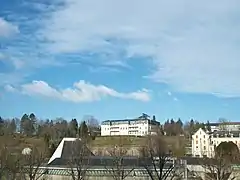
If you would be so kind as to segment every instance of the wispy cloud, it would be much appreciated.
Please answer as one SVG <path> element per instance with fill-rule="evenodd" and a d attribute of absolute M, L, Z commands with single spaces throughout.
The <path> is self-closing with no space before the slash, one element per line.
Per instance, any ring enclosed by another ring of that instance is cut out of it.
<path fill-rule="evenodd" d="M 178 98 L 174 97 L 173 100 L 175 101 L 179 101 Z"/>
<path fill-rule="evenodd" d="M 16 90 L 13 86 L 9 85 L 5 85 L 4 87 L 5 91 L 10 92 L 16 92 Z"/>
<path fill-rule="evenodd" d="M 240 18 L 240 2 L 236 0 L 220 2 L 216 0 L 210 1 L 205 0 L 196 2 L 191 0 L 183 1 L 176 0 L 164 1 L 154 0 L 132 1 L 124 0 L 116 2 L 109 0 L 103 0 L 97 1 L 89 0 L 85 1 L 73 0 L 63 0 L 64 6 L 50 13 L 47 21 L 44 21 L 44 27 L 41 31 L 41 37 L 49 42 L 45 44 L 47 49 L 56 54 L 93 52 L 100 53 L 113 54 L 120 51 L 120 55 L 128 57 L 135 56 L 139 56 L 149 58 L 156 67 L 154 73 L 149 76 L 154 81 L 168 84 L 172 89 L 185 92 L 221 94 L 223 96 L 240 96 L 240 82 L 238 78 L 240 74 L 240 54 L 238 46 L 240 38 Z"/>
<path fill-rule="evenodd" d="M 144 89 L 133 92 L 123 93 L 124 92 L 119 92 L 113 89 L 103 85 L 94 85 L 83 80 L 80 80 L 80 81 L 73 84 L 73 87 L 71 87 L 63 89 L 57 89 L 52 87 L 47 83 L 43 81 L 32 81 L 34 82 L 28 84 L 24 84 L 19 88 L 14 88 L 13 86 L 9 85 L 5 86 L 5 90 L 9 91 L 10 92 L 17 92 L 15 91 L 22 93 L 26 95 L 35 96 L 39 96 L 53 98 L 65 101 L 69 101 L 78 103 L 83 102 L 89 102 L 96 101 L 100 100 L 105 97 L 113 97 L 125 99 L 131 99 L 141 101 L 149 101 L 150 99 L 150 95 L 148 90 Z"/>
<path fill-rule="evenodd" d="M 169 91 L 167 92 L 168 96 L 172 96 L 172 93 Z"/>
<path fill-rule="evenodd" d="M 2 55 L 4 55 L 4 58 L 2 58 L 9 68 L 7 72 L 3 73 L 0 72 L 0 86 L 5 85 L 8 83 L 14 83 L 24 81 L 24 78 L 36 70 L 37 68 L 52 65 L 56 65 L 54 58 L 47 52 L 42 48 L 41 43 L 42 41 L 38 39 L 38 35 L 37 30 L 41 28 L 40 24 L 41 20 L 44 20 L 44 15 L 49 11 L 53 10 L 54 5 L 47 4 L 47 1 L 43 1 L 39 2 L 33 1 L 30 2 L 26 1 L 18 1 L 10 2 L 6 1 L 4 5 L 0 7 L 1 14 L 0 19 L 0 50 Z"/>
<path fill-rule="evenodd" d="M 17 32 L 17 38 L 12 41 L 3 44 L 4 53 L 16 59 L 14 63 L 16 68 L 13 74 L 20 74 L 24 77 L 22 68 L 29 70 L 43 66 L 56 64 L 59 56 L 63 57 L 60 63 L 71 63 L 69 56 L 77 55 L 76 61 L 81 61 L 83 56 L 88 55 L 93 63 L 108 65 L 123 66 L 128 58 L 135 56 L 144 57 L 155 67 L 152 74 L 147 75 L 153 81 L 167 84 L 171 90 L 176 91 L 196 93 L 209 93 L 223 97 L 240 97 L 240 82 L 238 78 L 240 74 L 240 53 L 239 48 L 240 32 L 240 1 L 236 0 L 229 1 L 205 0 L 196 2 L 191 0 L 182 1 L 176 0 L 163 1 L 155 0 L 130 1 L 124 0 L 114 2 L 110 0 L 60 0 L 54 0 L 31 4 L 19 5 L 19 7 L 31 9 L 31 14 L 27 9 L 13 10 L 7 15 L 8 20 L 0 17 L 0 37 L 8 37 Z M 13 76 L 0 74 L 0 81 L 7 81 L 6 77 L 10 77 L 9 82 Z"/>
<path fill-rule="evenodd" d="M 14 35 L 19 32 L 19 30 L 17 26 L 11 23 L 0 17 L 0 38 L 3 37 L 7 38 L 12 36 L 13 35 Z"/>
<path fill-rule="evenodd" d="M 175 101 L 179 101 L 179 99 L 178 98 L 174 96 L 172 92 L 168 91 L 167 94 L 167 95 L 173 99 Z"/>
<path fill-rule="evenodd" d="M 4 54 L 0 52 L 0 60 L 2 60 L 6 57 L 5 56 Z"/>

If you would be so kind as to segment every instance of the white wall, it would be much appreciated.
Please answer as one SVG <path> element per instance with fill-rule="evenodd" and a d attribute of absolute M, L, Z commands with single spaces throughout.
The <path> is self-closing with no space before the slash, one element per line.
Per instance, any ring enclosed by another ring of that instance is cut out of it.
<path fill-rule="evenodd" d="M 210 156 L 211 149 L 209 135 L 204 131 L 200 128 L 192 137 L 192 155 L 195 156 L 203 157 L 203 155 Z"/>
<path fill-rule="evenodd" d="M 110 126 L 108 125 L 101 125 L 101 135 L 104 136 L 110 135 Z"/>
<path fill-rule="evenodd" d="M 158 130 L 159 126 L 155 125 L 152 125 L 148 123 L 148 120 L 137 120 L 135 121 L 131 121 L 131 123 L 130 124 L 125 122 L 116 124 L 112 123 L 110 126 L 110 123 L 106 125 L 107 124 L 102 124 L 101 127 L 101 136 L 105 136 L 124 135 L 129 135 L 140 136 L 144 136 L 150 134 L 152 134 Z"/>
<path fill-rule="evenodd" d="M 214 155 L 214 147 L 216 147 L 222 142 L 230 142 L 230 141 L 236 144 L 240 150 L 240 137 L 212 137 L 200 128 L 193 136 L 192 134 L 192 155 L 195 156 L 203 157 L 205 155 L 208 157 L 213 157 Z"/>

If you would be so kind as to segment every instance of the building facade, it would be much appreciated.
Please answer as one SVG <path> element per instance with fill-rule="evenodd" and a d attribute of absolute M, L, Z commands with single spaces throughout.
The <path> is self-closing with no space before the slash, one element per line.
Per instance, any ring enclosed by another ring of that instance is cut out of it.
<path fill-rule="evenodd" d="M 203 156 L 209 157 L 213 157 L 214 155 L 214 149 L 222 142 L 230 142 L 230 141 L 236 144 L 240 150 L 240 131 L 225 131 L 227 130 L 221 131 L 216 131 L 208 133 L 204 131 L 204 130 L 200 128 L 196 133 L 192 135 L 192 155 L 195 157 L 205 157 Z"/>
<path fill-rule="evenodd" d="M 101 127 L 101 136 L 113 136 L 118 135 L 116 136 L 123 135 L 142 136 L 147 136 L 145 135 L 153 134 L 157 132 L 160 126 L 160 124 L 158 121 L 150 119 L 149 116 L 141 116 L 139 117 L 134 119 L 114 120 L 107 120 L 102 122 Z"/>
<path fill-rule="evenodd" d="M 240 131 L 240 122 L 220 122 L 216 123 L 211 123 L 207 124 L 206 122 L 205 127 L 206 130 L 208 125 L 209 127 L 210 125 L 211 132 L 220 131 L 225 131 L 223 130 L 232 131 Z"/>

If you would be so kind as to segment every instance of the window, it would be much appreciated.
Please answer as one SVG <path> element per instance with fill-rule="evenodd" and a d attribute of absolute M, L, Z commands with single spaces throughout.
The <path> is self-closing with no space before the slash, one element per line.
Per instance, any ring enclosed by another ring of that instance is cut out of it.
<path fill-rule="evenodd" d="M 198 148 L 198 146 L 195 147 Z"/>
<path fill-rule="evenodd" d="M 202 137 L 205 138 L 205 135 Z"/>
<path fill-rule="evenodd" d="M 203 142 L 205 145 L 205 140 Z"/>
<path fill-rule="evenodd" d="M 196 135 L 196 138 L 198 138 L 198 135 Z"/>
<path fill-rule="evenodd" d="M 196 140 L 196 144 L 198 144 L 198 140 Z"/>
<path fill-rule="evenodd" d="M 206 150 L 206 146 L 204 146 L 204 150 Z"/>

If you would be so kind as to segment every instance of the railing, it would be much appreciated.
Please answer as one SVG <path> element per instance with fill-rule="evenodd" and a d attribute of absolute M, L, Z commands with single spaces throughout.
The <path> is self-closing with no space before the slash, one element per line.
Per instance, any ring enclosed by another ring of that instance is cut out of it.
<path fill-rule="evenodd" d="M 39 167 L 37 174 L 51 175 L 55 175 L 68 176 L 72 173 L 70 168 L 52 167 Z M 104 168 L 100 168 L 98 169 L 87 169 L 86 172 L 86 176 L 112 176 L 113 171 L 111 169 L 109 170 Z M 128 168 L 123 168 L 124 171 L 127 175 L 129 172 L 129 176 L 136 176 L 143 177 L 148 176 L 148 173 L 146 169 L 142 168 L 137 168 L 133 170 Z M 167 169 L 163 171 L 166 172 L 167 170 Z M 153 168 L 153 172 L 155 172 L 154 170 Z M 78 172 L 76 171 L 75 171 L 76 173 Z"/>

